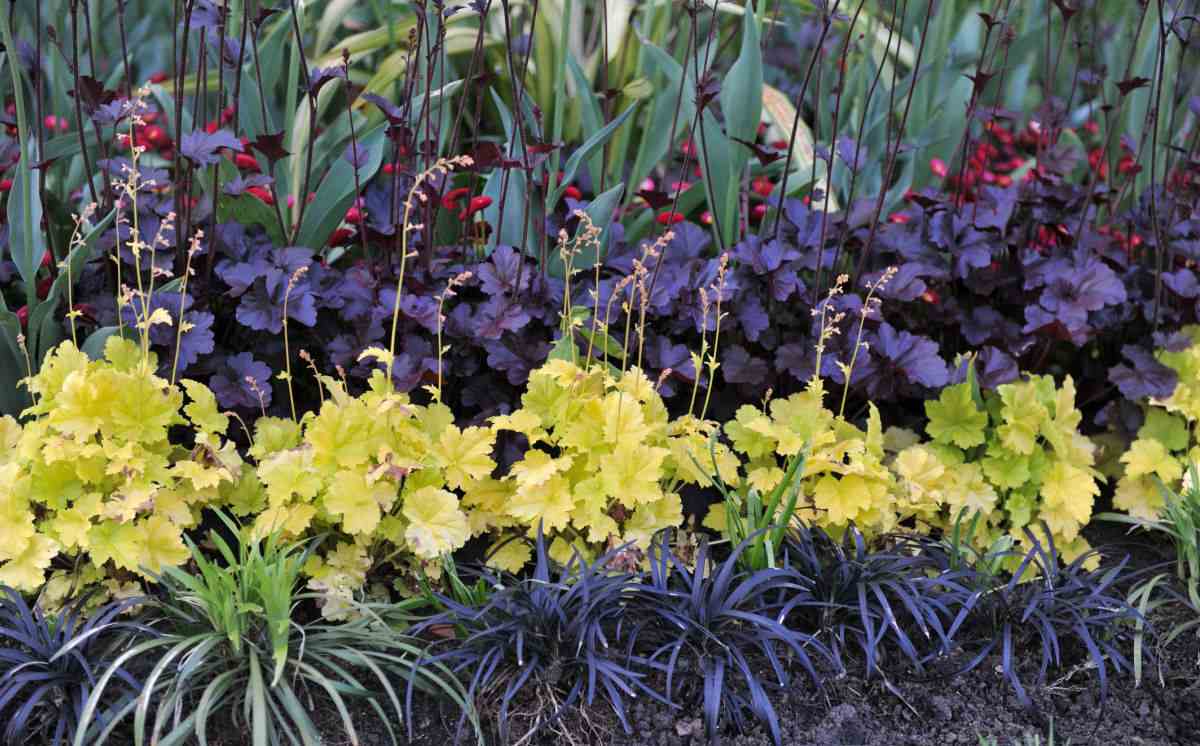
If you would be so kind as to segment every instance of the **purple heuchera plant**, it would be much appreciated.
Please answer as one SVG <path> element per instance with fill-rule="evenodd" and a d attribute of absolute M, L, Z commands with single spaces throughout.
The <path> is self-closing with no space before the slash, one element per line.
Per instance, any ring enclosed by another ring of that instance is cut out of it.
<path fill-rule="evenodd" d="M 231 409 L 254 410 L 270 407 L 272 399 L 271 382 L 272 370 L 268 365 L 254 359 L 250 352 L 243 352 L 226 357 L 216 373 L 209 379 L 209 385 L 216 396 L 221 407 Z"/>

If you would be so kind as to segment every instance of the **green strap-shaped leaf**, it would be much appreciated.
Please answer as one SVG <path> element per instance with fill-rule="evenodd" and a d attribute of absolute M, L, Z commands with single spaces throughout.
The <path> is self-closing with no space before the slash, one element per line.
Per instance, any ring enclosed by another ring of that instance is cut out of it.
<path fill-rule="evenodd" d="M 342 220 L 356 197 L 354 167 L 344 158 L 339 157 L 330 168 L 316 191 L 314 200 L 305 213 L 304 220 L 298 235 L 297 245 L 315 249 L 323 248 L 331 234 Z M 359 141 L 359 150 L 367 154 L 365 162 L 359 173 L 359 182 L 365 184 L 372 178 L 381 165 L 383 150 L 382 144 L 384 133 L 383 128 L 378 128 L 373 132 L 365 134 Z"/>
<path fill-rule="evenodd" d="M 561 197 L 566 185 L 573 180 L 582 162 L 601 149 L 612 137 L 615 132 L 635 111 L 638 104 L 634 103 L 600 130 L 592 134 L 567 160 L 563 168 L 563 177 L 558 182 L 548 197 L 546 206 L 548 212 L 553 210 Z"/>

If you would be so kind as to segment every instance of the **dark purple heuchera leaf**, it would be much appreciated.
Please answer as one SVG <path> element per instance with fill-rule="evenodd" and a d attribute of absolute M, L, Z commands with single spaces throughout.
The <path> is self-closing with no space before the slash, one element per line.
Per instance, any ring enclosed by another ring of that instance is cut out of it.
<path fill-rule="evenodd" d="M 816 355 L 813 342 L 809 340 L 803 341 L 792 341 L 782 345 L 775 351 L 774 365 L 777 371 L 788 374 L 794 380 L 800 382 L 806 382 L 812 378 L 816 363 Z M 830 356 L 822 357 L 822 375 L 832 377 L 837 372 L 836 361 Z"/>
<path fill-rule="evenodd" d="M 149 331 L 150 342 L 158 353 L 164 367 L 170 369 L 170 360 L 174 359 L 178 342 L 178 357 L 175 362 L 178 373 L 184 373 L 203 356 L 213 352 L 215 339 L 212 329 L 214 317 L 210 312 L 192 311 L 193 299 L 189 296 L 183 297 L 177 292 L 155 292 L 152 297 L 147 312 L 152 314 L 160 308 L 166 310 L 172 320 L 170 324 L 152 324 Z M 134 327 L 143 316 L 141 298 L 135 297 L 131 303 L 122 309 L 122 320 L 126 324 Z M 190 325 L 180 335 L 176 332 L 182 301 L 183 319 Z"/>
<path fill-rule="evenodd" d="M 974 357 L 974 367 L 976 378 L 982 388 L 987 389 L 993 389 L 1000 385 L 1019 380 L 1020 372 L 1017 361 L 1005 352 L 993 346 L 983 346 Z M 964 357 L 954 371 L 948 383 L 953 384 L 964 382 L 966 378 L 968 361 Z"/>
<path fill-rule="evenodd" d="M 479 338 L 487 340 L 496 340 L 501 338 L 504 332 L 518 332 L 532 320 L 527 308 L 518 301 L 494 298 L 482 306 L 474 320 L 475 332 Z"/>
<path fill-rule="evenodd" d="M 950 255 L 954 264 L 956 276 L 964 279 L 971 269 L 978 269 L 990 265 L 992 257 L 991 248 L 992 236 L 974 228 L 966 216 L 951 210 L 943 210 L 928 217 L 928 236 L 933 245 Z"/>
<path fill-rule="evenodd" d="M 1056 339 L 1067 340 L 1077 346 L 1081 346 L 1087 342 L 1091 335 L 1092 330 L 1086 323 L 1086 314 L 1082 315 L 1077 314 L 1060 316 L 1056 316 L 1039 305 L 1030 305 L 1025 308 L 1026 325 L 1021 330 L 1027 334 L 1042 334 Z"/>
<path fill-rule="evenodd" d="M 651 335 L 647 337 L 644 349 L 645 360 L 649 370 L 654 374 L 660 374 L 664 369 L 671 371 L 660 387 L 660 393 L 665 397 L 672 397 L 678 390 L 675 385 L 678 381 L 689 386 L 695 381 L 695 364 L 686 345 L 673 343 L 670 338 L 664 335 Z"/>
<path fill-rule="evenodd" d="M 521 271 L 523 259 L 512 247 L 500 245 L 496 247 L 486 262 L 479 265 L 475 273 L 479 280 L 483 292 L 492 296 L 517 293 L 528 288 L 532 274 L 528 269 Z M 518 276 L 520 284 L 518 287 Z"/>
<path fill-rule="evenodd" d="M 197 32 L 202 29 L 207 29 L 213 35 L 218 34 L 222 11 L 210 0 L 196 0 L 192 6 L 191 14 L 184 21 L 180 21 L 180 28 L 185 34 L 189 32 Z"/>
<path fill-rule="evenodd" d="M 971 207 L 965 209 L 971 215 L 974 226 L 982 230 L 987 229 L 994 229 L 1002 232 L 1006 229 L 1016 206 L 1019 189 L 1016 184 L 1008 188 L 1002 188 L 990 186 L 986 187 L 982 190 L 982 198 Z"/>
<path fill-rule="evenodd" d="M 749 341 L 757 342 L 770 325 L 770 320 L 766 311 L 761 302 L 757 293 L 744 293 L 734 305 L 735 309 L 735 317 L 744 334 Z"/>
<path fill-rule="evenodd" d="M 392 369 L 392 378 L 397 388 L 402 391 L 410 391 L 417 388 L 427 379 L 431 379 L 437 375 L 437 359 L 434 344 L 422 337 L 408 336 L 402 341 L 402 347 L 397 353 Z"/>
<path fill-rule="evenodd" d="M 875 399 L 891 400 L 906 392 L 914 385 L 930 389 L 945 387 L 949 379 L 949 369 L 938 353 L 938 345 L 933 340 L 897 330 L 890 323 L 882 322 L 873 337 L 870 346 L 871 358 L 879 368 L 876 374 L 865 378 L 867 394 Z"/>
<path fill-rule="evenodd" d="M 419 295 L 410 292 L 402 295 L 400 301 L 401 312 L 407 318 L 414 321 L 431 334 L 436 334 L 439 328 L 438 303 L 436 299 L 427 295 Z M 394 308 L 395 300 L 395 288 L 387 288 L 382 290 L 379 295 L 381 306 L 390 314 Z"/>
<path fill-rule="evenodd" d="M 886 300 L 894 300 L 908 302 L 916 300 L 929 288 L 924 279 L 948 280 L 948 272 L 938 267 L 914 261 L 898 265 L 895 275 L 882 287 L 875 292 L 877 296 Z M 877 282 L 884 272 L 884 270 L 863 276 L 864 288 L 867 282 Z"/>
<path fill-rule="evenodd" d="M 735 246 L 732 252 L 732 256 L 735 260 L 747 264 L 755 274 L 764 275 L 771 273 L 779 269 L 784 262 L 799 259 L 801 255 L 795 248 L 786 246 L 778 240 L 763 241 L 758 236 L 749 236 Z"/>
<path fill-rule="evenodd" d="M 1128 299 L 1125 286 L 1109 266 L 1095 257 L 1077 252 L 1073 259 L 1057 258 L 1044 261 L 1033 256 L 1026 260 L 1027 273 L 1024 284 L 1027 289 L 1043 288 L 1036 305 L 1026 307 L 1025 333 L 1047 333 L 1052 336 L 1069 339 L 1074 345 L 1081 346 L 1089 340 L 1094 330 L 1089 324 L 1089 314 L 1110 306 L 1122 304 Z"/>
<path fill-rule="evenodd" d="M 405 122 L 405 116 L 402 110 L 397 106 L 387 99 L 377 94 L 369 93 L 362 96 L 362 98 L 378 107 L 392 125 L 401 124 Z"/>
<path fill-rule="evenodd" d="M 271 380 L 272 369 L 264 363 L 255 360 L 250 352 L 243 352 L 226 358 L 216 374 L 209 380 L 209 386 L 214 391 L 221 408 L 255 410 L 260 409 L 260 393 L 262 408 L 269 407 L 272 399 Z"/>
<path fill-rule="evenodd" d="M 1186 333 L 1181 331 L 1171 331 L 1169 332 L 1155 332 L 1153 335 L 1153 344 L 1156 349 L 1162 349 L 1172 352 L 1180 352 L 1192 346 L 1193 342 L 1192 338 Z"/>
<path fill-rule="evenodd" d="M 258 280 L 253 287 L 242 296 L 237 308 L 236 315 L 238 322 L 251 329 L 278 334 L 282 332 L 283 327 L 285 294 L 287 298 L 287 317 L 310 327 L 315 326 L 317 321 L 315 298 L 307 288 L 295 287 L 289 295 L 284 284 L 277 284 L 274 291 L 269 290 L 264 282 Z"/>
<path fill-rule="evenodd" d="M 1148 398 L 1165 398 L 1170 396 L 1178 383 L 1178 377 L 1175 371 L 1157 360 L 1150 352 L 1143 348 L 1126 344 L 1122 349 L 1122 356 L 1130 365 L 1121 364 L 1113 367 L 1109 373 L 1109 380 L 1117 386 L 1123 396 L 1132 400 L 1140 400 Z"/>
<path fill-rule="evenodd" d="M 726 382 L 734 384 L 743 384 L 753 387 L 759 387 L 764 383 L 769 373 L 768 365 L 764 360 L 754 357 L 741 345 L 734 344 L 725 349 L 720 355 L 720 370 Z"/>
<path fill-rule="evenodd" d="M 181 139 L 179 153 L 199 166 L 210 166 L 219 163 L 221 157 L 220 152 L 224 147 L 237 152 L 243 152 L 242 142 L 230 131 L 224 129 L 211 133 L 200 129 L 184 135 Z"/>
<path fill-rule="evenodd" d="M 530 372 L 545 361 L 551 348 L 552 343 L 528 336 L 510 335 L 511 341 L 507 339 L 498 341 L 484 341 L 483 346 L 487 353 L 487 362 L 489 366 L 504 373 L 509 383 L 515 386 L 523 385 L 528 379 Z"/>
<path fill-rule="evenodd" d="M 308 91 L 311 96 L 316 97 L 321 89 L 328 83 L 336 79 L 340 79 L 345 80 L 346 76 L 345 69 L 340 66 L 331 66 L 323 68 L 313 68 L 309 74 L 309 86 Z"/>
<path fill-rule="evenodd" d="M 1182 268 L 1174 272 L 1167 272 L 1162 274 L 1162 282 L 1171 292 L 1183 298 L 1192 299 L 1200 297 L 1200 284 L 1191 270 Z"/>
<path fill-rule="evenodd" d="M 232 179 L 225 183 L 222 189 L 223 193 L 230 196 L 239 196 L 245 193 L 250 187 L 265 187 L 271 185 L 274 180 L 270 177 L 264 174 L 252 174 L 244 176 L 240 174 Z"/>
<path fill-rule="evenodd" d="M 127 105 L 127 99 L 123 98 L 117 98 L 107 103 L 97 106 L 91 115 L 93 121 L 102 126 L 114 126 L 125 119 L 130 114 Z"/>
<path fill-rule="evenodd" d="M 861 167 L 861 163 L 864 153 L 855 140 L 848 137 L 839 137 L 837 140 L 837 152 L 839 159 L 843 161 L 852 172 L 857 173 Z"/>

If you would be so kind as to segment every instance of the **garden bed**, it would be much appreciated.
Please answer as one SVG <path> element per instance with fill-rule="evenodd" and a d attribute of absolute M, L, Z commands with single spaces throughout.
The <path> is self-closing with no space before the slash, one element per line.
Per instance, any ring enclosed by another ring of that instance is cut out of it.
<path fill-rule="evenodd" d="M 701 744 L 1021 744 L 1026 734 L 1079 744 L 1200 744 L 1200 0 L 283 0 L 115 0 L 0 0 L 0 744 L 26 746 L 179 745 L 222 746 L 450 746 Z"/>

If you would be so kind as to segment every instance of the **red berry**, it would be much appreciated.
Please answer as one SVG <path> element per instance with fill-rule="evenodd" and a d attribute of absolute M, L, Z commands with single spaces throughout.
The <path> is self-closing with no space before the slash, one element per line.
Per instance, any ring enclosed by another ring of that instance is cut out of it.
<path fill-rule="evenodd" d="M 564 194 L 565 196 L 577 201 L 582 199 L 582 193 L 577 187 L 570 185 L 564 189 Z"/>
<path fill-rule="evenodd" d="M 382 172 L 387 175 L 392 175 L 395 171 L 395 166 L 391 163 L 385 163 L 382 167 Z"/>
<path fill-rule="evenodd" d="M 166 73 L 161 71 L 153 74 L 149 77 L 149 82 L 152 84 L 160 84 L 166 81 L 168 77 Z"/>
<path fill-rule="evenodd" d="M 929 164 L 931 172 L 936 176 L 944 179 L 948 173 L 948 169 L 946 163 L 941 159 L 936 157 L 931 159 Z"/>
<path fill-rule="evenodd" d="M 29 313 L 28 305 L 25 305 L 16 310 L 16 315 L 22 327 L 27 326 Z"/>
<path fill-rule="evenodd" d="M 357 207 L 352 207 L 348 209 L 345 217 L 345 221 L 352 224 L 358 224 L 362 222 L 364 216 L 362 211 Z"/>
<path fill-rule="evenodd" d="M 767 212 L 767 205 L 763 203 L 760 203 L 753 206 L 751 210 L 751 217 L 753 220 L 760 221 L 764 218 Z"/>
<path fill-rule="evenodd" d="M 686 219 L 681 213 L 668 211 L 663 211 L 657 215 L 656 220 L 661 226 L 674 225 L 682 222 Z"/>
<path fill-rule="evenodd" d="M 7 192 L 11 191 L 13 184 L 12 180 L 7 178 L 0 181 L 0 192 Z"/>
<path fill-rule="evenodd" d="M 37 296 L 39 300 L 44 300 L 47 296 L 51 288 L 54 279 L 48 275 L 37 282 L 36 290 Z"/>

